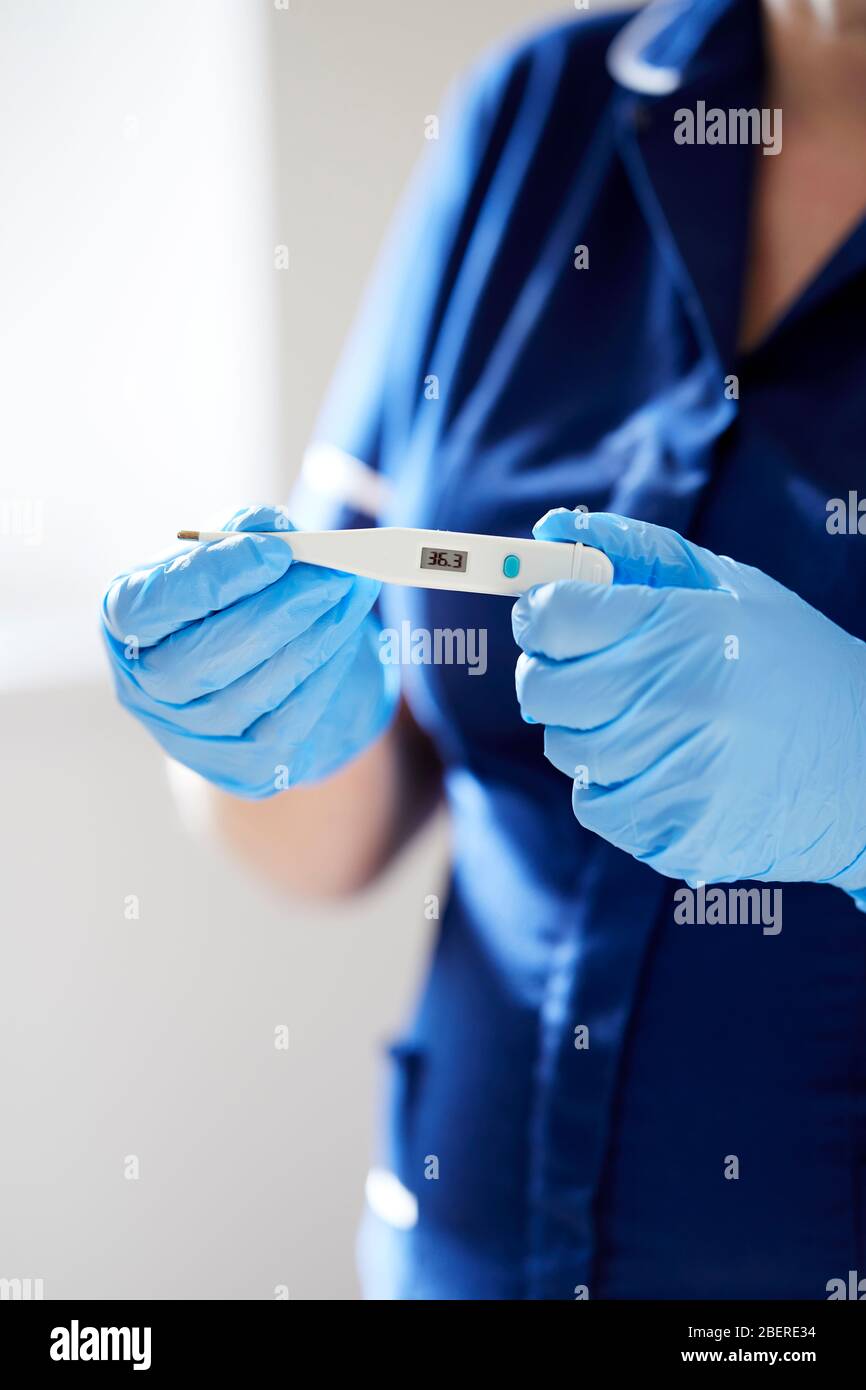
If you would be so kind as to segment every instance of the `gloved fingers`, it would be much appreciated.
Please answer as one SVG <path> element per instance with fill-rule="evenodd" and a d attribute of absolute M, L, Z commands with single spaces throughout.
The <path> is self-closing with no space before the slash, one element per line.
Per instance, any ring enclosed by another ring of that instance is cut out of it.
<path fill-rule="evenodd" d="M 592 786 L 582 787 L 576 781 L 572 796 L 573 811 L 580 824 L 667 876 L 685 878 L 688 874 L 711 882 L 715 876 L 715 844 L 723 841 L 722 828 L 709 825 L 706 811 L 713 787 L 722 775 L 727 753 L 723 741 L 708 725 L 698 725 L 678 739 L 638 775 L 610 787 Z M 731 816 L 727 806 L 726 821 Z"/>
<path fill-rule="evenodd" d="M 562 726 L 577 730 L 589 730 L 616 720 L 631 710 L 660 677 L 660 658 L 654 628 L 641 628 L 629 640 L 573 660 L 552 660 L 544 656 L 521 654 L 516 662 L 515 683 L 522 716 L 526 722 Z"/>
<path fill-rule="evenodd" d="M 399 699 L 400 677 L 398 667 L 381 661 L 378 624 L 370 620 L 360 629 L 355 643 L 356 651 L 353 663 L 341 685 L 351 682 L 352 692 L 350 700 L 341 698 L 342 686 L 338 686 L 319 718 L 310 735 L 298 750 L 291 771 L 291 784 L 309 784 L 323 779 L 339 769 L 380 736 L 392 718 Z"/>
<path fill-rule="evenodd" d="M 587 731 L 553 725 L 545 726 L 544 743 L 545 756 L 559 770 L 582 786 L 612 787 L 635 778 L 661 757 L 670 746 L 672 737 L 670 721 L 663 712 L 649 708 L 649 714 L 639 708 L 633 716 L 631 711 L 605 725 Z M 648 707 L 651 703 L 645 699 L 642 703 Z"/>
<path fill-rule="evenodd" d="M 515 682 L 522 715 L 527 722 L 561 726 L 577 730 L 590 730 L 620 719 L 637 720 L 640 711 L 677 723 L 685 710 L 683 688 L 694 690 L 696 698 L 710 699 L 731 674 L 731 664 L 725 660 L 725 635 L 736 620 L 732 597 L 717 591 L 671 591 L 665 603 L 654 609 L 649 619 L 613 645 L 570 659 L 552 659 L 548 656 L 522 653 L 516 663 Z"/>
<path fill-rule="evenodd" d="M 110 586 L 103 602 L 103 619 L 108 632 L 125 646 L 132 637 L 140 648 L 151 646 L 186 625 L 261 589 L 281 576 L 291 564 L 291 549 L 284 541 L 265 536 L 255 541 L 227 540 L 172 548 L 151 563 L 117 576 Z M 227 522 L 212 529 L 242 532 L 294 530 L 284 509 L 260 505 L 239 509 Z"/>
<path fill-rule="evenodd" d="M 267 504 L 258 504 L 250 507 L 238 509 L 226 523 L 213 529 L 242 532 L 279 532 L 292 531 L 297 530 L 283 507 L 277 507 Z"/>
<path fill-rule="evenodd" d="M 642 585 L 652 588 L 677 587 L 692 589 L 711 589 L 719 586 L 717 558 L 713 553 L 691 543 L 671 529 L 609 513 L 595 513 L 555 509 L 547 513 L 533 528 L 533 535 L 540 540 L 580 542 L 600 548 L 613 563 L 615 585 Z"/>
<path fill-rule="evenodd" d="M 265 797 L 297 783 L 299 761 L 313 766 L 321 751 L 314 730 L 344 682 L 351 680 L 359 651 L 370 639 L 361 629 L 275 709 L 264 715 L 239 736 L 221 736 L 203 739 L 145 714 L 144 720 L 169 755 L 232 793 L 255 798 Z"/>
<path fill-rule="evenodd" d="M 139 663 L 126 663 L 116 670 L 119 699 L 132 710 L 159 719 L 171 727 L 202 737 L 221 735 L 241 736 L 256 720 L 277 707 L 320 666 L 327 662 L 367 619 L 371 605 L 368 588 L 370 580 L 362 584 L 353 584 L 336 605 L 276 652 L 224 687 L 183 702 L 167 702 L 145 692 L 146 682 L 135 680 L 129 668 Z M 302 570 L 310 567 L 296 566 L 290 573 Z"/>
<path fill-rule="evenodd" d="M 562 581 L 537 586 L 520 596 L 511 612 L 514 639 L 527 654 L 542 655 L 558 662 L 606 649 L 623 640 L 664 609 L 670 591 L 654 589 L 638 585 L 604 586 L 578 581 Z"/>
<path fill-rule="evenodd" d="M 103 602 L 103 616 L 108 632 L 123 645 L 134 639 L 140 649 L 147 648 L 196 621 L 262 591 L 282 577 L 293 563 L 290 546 L 275 537 L 239 533 L 236 537 L 194 546 L 166 561 L 122 575 L 112 582 Z"/>
<path fill-rule="evenodd" d="M 184 704 L 228 687 L 285 648 L 290 647 L 323 618 L 324 626 L 315 630 L 319 640 L 330 622 L 334 625 L 331 652 L 357 627 L 378 596 L 379 584 L 312 566 L 294 564 L 280 579 L 265 589 L 172 635 L 154 647 L 143 649 L 127 667 L 141 689 L 153 699 L 172 704 Z M 315 655 L 305 648 L 306 670 Z M 340 602 L 351 593 L 354 601 L 345 607 Z"/>

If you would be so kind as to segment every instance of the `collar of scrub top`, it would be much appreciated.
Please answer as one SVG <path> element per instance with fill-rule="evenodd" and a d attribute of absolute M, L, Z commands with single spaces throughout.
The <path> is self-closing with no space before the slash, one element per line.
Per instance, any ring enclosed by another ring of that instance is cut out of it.
<path fill-rule="evenodd" d="M 618 139 L 622 157 L 651 231 L 681 292 L 700 342 L 728 371 L 738 360 L 737 342 L 756 159 L 769 158 L 753 145 L 697 146 L 674 144 L 674 111 L 703 100 L 708 108 L 761 108 L 765 59 L 760 0 L 654 0 L 620 30 L 608 50 L 608 69 L 619 87 Z M 866 266 L 866 217 L 832 254 L 808 287 L 753 352 L 761 352 L 798 319 Z"/>

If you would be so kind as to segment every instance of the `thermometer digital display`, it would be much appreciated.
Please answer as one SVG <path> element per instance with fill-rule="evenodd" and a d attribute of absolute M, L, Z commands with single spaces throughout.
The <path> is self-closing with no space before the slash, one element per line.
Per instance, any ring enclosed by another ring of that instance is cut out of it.
<path fill-rule="evenodd" d="M 454 571 L 466 572 L 467 566 L 468 552 L 462 550 L 440 549 L 424 546 L 421 550 L 421 569 L 446 569 Z"/>

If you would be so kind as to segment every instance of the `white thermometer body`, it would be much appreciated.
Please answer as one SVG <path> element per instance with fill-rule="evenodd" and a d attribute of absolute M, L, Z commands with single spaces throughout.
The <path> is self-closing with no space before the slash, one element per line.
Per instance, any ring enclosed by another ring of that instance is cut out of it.
<path fill-rule="evenodd" d="M 457 590 L 514 597 L 539 584 L 563 580 L 578 580 L 609 585 L 613 579 L 613 566 L 604 552 L 581 543 L 554 542 L 448 531 L 393 527 L 341 530 L 266 532 L 289 543 L 296 561 L 330 568 L 385 582 L 432 589 Z M 179 532 L 181 538 L 209 542 L 244 533 L 239 532 Z"/>

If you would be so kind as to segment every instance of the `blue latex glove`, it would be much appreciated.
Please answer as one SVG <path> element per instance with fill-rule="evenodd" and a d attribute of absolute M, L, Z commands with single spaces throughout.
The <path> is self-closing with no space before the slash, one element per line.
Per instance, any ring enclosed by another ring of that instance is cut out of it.
<path fill-rule="evenodd" d="M 171 557 L 113 580 L 102 604 L 105 636 L 120 701 L 150 730 L 168 754 L 225 790 L 255 799 L 330 775 L 375 740 L 391 719 L 397 698 L 397 671 L 379 661 L 377 622 L 371 612 L 381 586 L 374 582 L 292 561 L 291 547 L 278 538 L 254 536 L 255 531 L 293 529 L 280 510 L 261 506 L 237 513 L 224 529 L 238 531 L 238 537 L 180 549 Z"/>
<path fill-rule="evenodd" d="M 830 882 L 851 891 L 860 906 L 866 904 L 866 830 L 866 647 L 763 572 L 693 545 L 671 530 L 616 516 L 556 510 L 534 527 L 536 538 L 587 542 L 604 550 L 615 564 L 615 584 L 607 589 L 575 581 L 539 586 L 515 603 L 513 632 L 524 653 L 517 661 L 517 691 L 524 719 L 545 724 L 545 756 L 574 781 L 573 806 L 578 822 L 662 873 L 690 884 L 742 880 Z"/>

